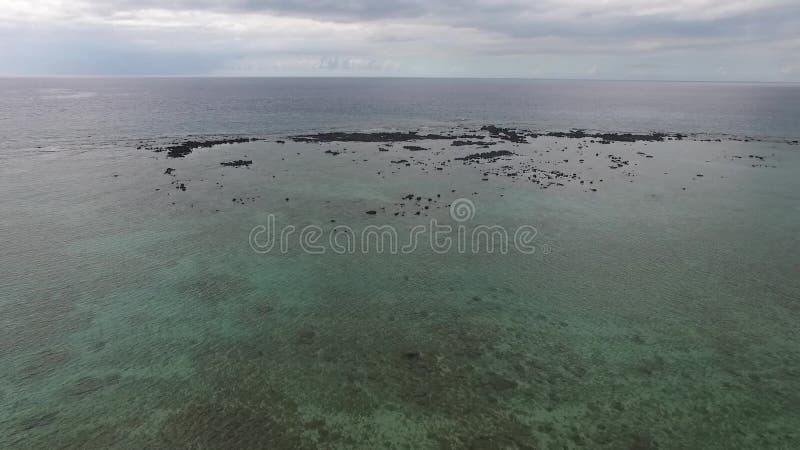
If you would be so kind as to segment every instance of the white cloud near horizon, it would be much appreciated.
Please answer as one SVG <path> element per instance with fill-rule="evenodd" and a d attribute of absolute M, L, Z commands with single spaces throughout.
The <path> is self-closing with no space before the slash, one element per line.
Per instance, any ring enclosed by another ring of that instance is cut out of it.
<path fill-rule="evenodd" d="M 404 0 L 389 2 L 358 0 L 222 0 L 218 1 L 50 0 L 32 1 L 0 0 L 0 75 L 189 75 L 304 76 L 425 76 L 790 81 L 800 81 L 800 4 L 793 0 L 569 0 L 565 1 L 475 0 Z"/>

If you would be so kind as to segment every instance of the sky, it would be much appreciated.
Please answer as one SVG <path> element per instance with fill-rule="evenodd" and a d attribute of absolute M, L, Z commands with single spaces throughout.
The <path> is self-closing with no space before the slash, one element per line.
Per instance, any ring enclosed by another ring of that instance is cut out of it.
<path fill-rule="evenodd" d="M 741 81 L 800 81 L 800 0 L 785 0 L 313 0 L 0 0 L 0 76 L 52 75 L 305 76 L 480 77 Z"/>

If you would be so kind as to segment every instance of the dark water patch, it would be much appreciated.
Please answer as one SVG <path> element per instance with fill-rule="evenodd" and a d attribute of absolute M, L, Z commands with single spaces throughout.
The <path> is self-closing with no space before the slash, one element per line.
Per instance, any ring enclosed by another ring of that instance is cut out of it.
<path fill-rule="evenodd" d="M 27 382 L 51 375 L 64 366 L 71 360 L 72 356 L 70 352 L 63 348 L 49 348 L 35 353 L 24 358 L 24 362 L 21 368 L 17 373 L 17 377 L 20 381 Z"/>
<path fill-rule="evenodd" d="M 154 445 L 172 448 L 324 448 L 341 439 L 336 430 L 327 427 L 322 420 L 301 417 L 297 403 L 284 394 L 280 385 L 272 384 L 271 372 L 244 360 L 233 366 L 226 365 L 224 360 L 219 360 L 217 365 L 203 367 L 200 374 L 209 391 L 177 407 L 163 422 L 154 439 Z"/>
<path fill-rule="evenodd" d="M 314 448 L 302 440 L 303 428 L 295 417 L 295 411 L 287 408 L 279 395 L 269 395 L 265 392 L 261 392 L 249 401 L 233 399 L 222 399 L 218 401 L 198 400 L 183 407 L 168 417 L 159 431 L 157 440 L 160 445 L 171 448 L 239 448 L 244 449 L 267 448 Z"/>
<path fill-rule="evenodd" d="M 85 377 L 81 378 L 74 383 L 66 387 L 64 390 L 65 396 L 73 398 L 81 398 L 115 385 L 119 383 L 120 379 L 120 375 L 110 375 L 108 376 L 99 378 L 97 377 Z"/>
<path fill-rule="evenodd" d="M 45 412 L 32 415 L 23 418 L 18 422 L 17 429 L 21 431 L 29 431 L 51 425 L 58 419 L 58 412 L 52 411 L 50 412 Z"/>
<path fill-rule="evenodd" d="M 94 315 L 90 312 L 80 311 L 77 306 L 79 300 L 77 291 L 70 287 L 51 288 L 48 292 L 39 292 L 18 301 L 10 302 L 0 305 L 0 317 L 4 322 L 0 330 L 0 351 L 12 352 L 33 346 L 61 345 L 65 337 L 73 333 L 83 330 L 91 326 Z"/>
<path fill-rule="evenodd" d="M 201 274 L 184 281 L 178 284 L 178 288 L 183 296 L 189 299 L 198 301 L 208 304 L 214 304 L 240 300 L 246 298 L 258 289 L 252 281 L 246 277 L 224 273 L 214 273 L 210 274 Z"/>
<path fill-rule="evenodd" d="M 255 300 L 253 304 L 244 306 L 240 311 L 240 321 L 247 326 L 258 326 L 262 325 L 267 321 L 271 319 L 275 316 L 275 308 L 270 299 L 264 299 L 260 300 Z"/>
<path fill-rule="evenodd" d="M 309 328 L 306 328 L 299 331 L 296 336 L 295 340 L 297 344 L 304 346 L 308 346 L 314 344 L 317 338 L 317 334 L 314 330 Z"/>

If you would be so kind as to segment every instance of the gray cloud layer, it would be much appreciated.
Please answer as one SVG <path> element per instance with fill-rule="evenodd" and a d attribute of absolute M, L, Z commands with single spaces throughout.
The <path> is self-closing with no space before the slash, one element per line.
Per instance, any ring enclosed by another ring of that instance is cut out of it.
<path fill-rule="evenodd" d="M 43 0 L 35 3 L 16 0 L 0 0 L 0 59 L 5 62 L 0 70 L 4 74 L 121 74 L 475 76 L 800 81 L 800 4 L 793 0 L 609 0 L 531 1 L 509 0 L 404 0 L 388 2 L 359 0 L 251 0 L 155 1 Z"/>

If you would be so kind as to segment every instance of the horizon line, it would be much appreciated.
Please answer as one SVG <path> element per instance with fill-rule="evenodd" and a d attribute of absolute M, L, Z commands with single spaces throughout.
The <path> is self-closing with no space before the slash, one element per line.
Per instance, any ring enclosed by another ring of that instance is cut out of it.
<path fill-rule="evenodd" d="M 96 78 L 177 79 L 411 79 L 466 80 L 508 80 L 531 81 L 587 81 L 610 82 L 655 82 L 678 83 L 705 83 L 738 84 L 750 83 L 765 84 L 800 84 L 800 80 L 796 81 L 764 80 L 721 80 L 699 79 L 667 79 L 603 78 L 577 78 L 529 77 L 517 77 L 513 76 L 503 77 L 459 76 L 386 76 L 352 75 L 231 75 L 155 74 L 148 75 L 138 74 L 121 75 L 107 74 L 50 74 L 20 75 L 0 74 L 0 79 L 42 79 L 51 78 L 55 79 L 74 78 Z"/>

